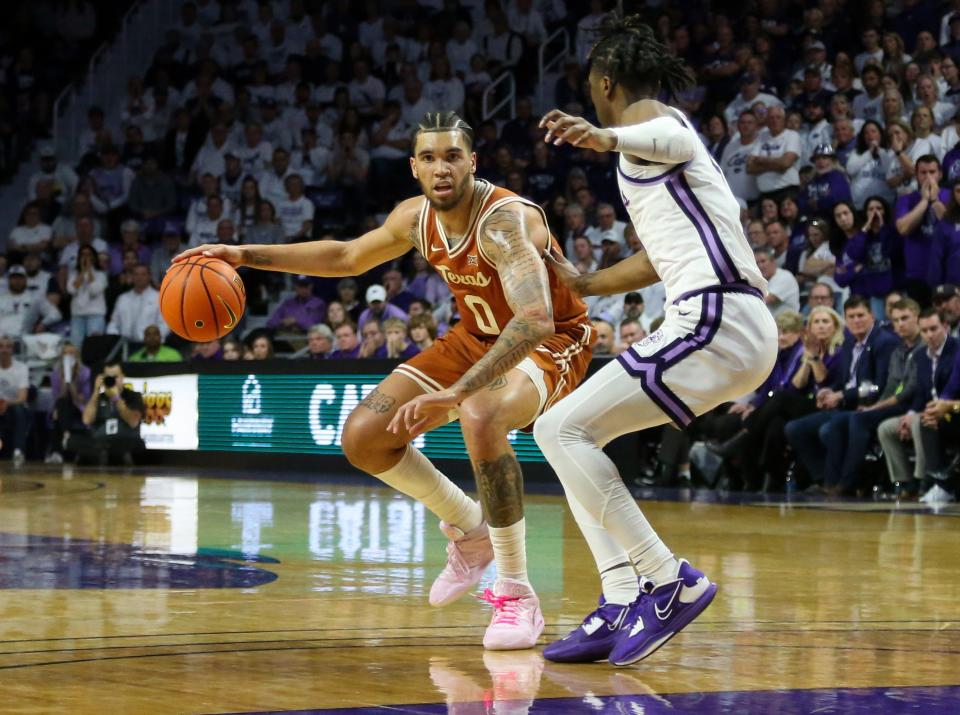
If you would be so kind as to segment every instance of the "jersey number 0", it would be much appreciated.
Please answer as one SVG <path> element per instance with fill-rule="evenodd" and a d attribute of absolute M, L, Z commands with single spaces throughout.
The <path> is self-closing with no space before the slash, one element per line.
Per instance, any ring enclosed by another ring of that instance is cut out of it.
<path fill-rule="evenodd" d="M 478 328 L 484 333 L 490 335 L 499 335 L 501 331 L 497 325 L 492 309 L 486 301 L 479 297 L 474 295 L 465 295 L 464 302 L 470 309 L 475 317 Z"/>

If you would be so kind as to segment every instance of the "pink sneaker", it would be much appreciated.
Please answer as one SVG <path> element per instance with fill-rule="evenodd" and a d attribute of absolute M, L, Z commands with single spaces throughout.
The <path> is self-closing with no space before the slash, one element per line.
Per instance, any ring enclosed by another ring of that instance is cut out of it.
<path fill-rule="evenodd" d="M 445 606 L 457 600 L 474 587 L 478 583 L 487 567 L 492 562 L 494 557 L 486 523 L 484 522 L 466 534 L 455 526 L 441 522 L 440 529 L 450 540 L 447 546 L 447 564 L 432 585 L 429 596 L 429 604 L 436 607 Z"/>
<path fill-rule="evenodd" d="M 486 631 L 483 642 L 485 648 L 491 650 L 516 650 L 533 648 L 544 629 L 544 621 L 537 596 L 528 585 L 509 579 L 498 579 L 494 584 L 493 590 L 487 589 L 478 598 L 491 604 L 494 610 L 491 622 Z"/>

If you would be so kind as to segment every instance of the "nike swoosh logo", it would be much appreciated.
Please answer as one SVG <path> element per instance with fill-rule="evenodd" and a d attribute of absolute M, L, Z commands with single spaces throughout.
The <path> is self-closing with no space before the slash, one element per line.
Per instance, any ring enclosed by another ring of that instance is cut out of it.
<path fill-rule="evenodd" d="M 681 316 L 685 316 L 689 315 L 692 311 L 689 311 L 689 310 L 685 312 L 678 312 L 678 315 Z"/>
<path fill-rule="evenodd" d="M 587 623 L 582 626 L 583 629 L 587 635 L 593 635 L 604 623 L 603 619 L 599 617 L 594 617 Z"/>
<path fill-rule="evenodd" d="M 217 297 L 228 314 L 230 318 L 229 322 L 222 327 L 226 330 L 229 330 L 236 326 L 237 322 L 237 317 L 235 313 L 230 306 L 226 303 L 222 297 L 218 295 Z"/>
<path fill-rule="evenodd" d="M 673 604 L 680 592 L 683 586 L 683 581 L 678 581 L 672 595 L 665 608 L 661 609 L 658 605 L 655 605 L 655 610 L 657 617 L 661 620 L 666 620 L 672 614 Z"/>
<path fill-rule="evenodd" d="M 431 247 L 430 250 L 432 252 L 441 251 L 444 249 L 441 247 Z"/>
<path fill-rule="evenodd" d="M 642 616 L 638 616 L 637 620 L 631 630 L 629 634 L 630 637 L 634 637 L 641 631 L 644 629 L 644 624 L 642 618 Z"/>

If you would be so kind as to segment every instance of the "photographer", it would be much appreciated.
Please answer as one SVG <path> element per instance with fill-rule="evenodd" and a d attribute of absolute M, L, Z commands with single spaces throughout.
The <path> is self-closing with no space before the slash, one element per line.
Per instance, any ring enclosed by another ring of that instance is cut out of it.
<path fill-rule="evenodd" d="M 83 410 L 82 421 L 89 428 L 87 432 L 72 434 L 67 443 L 67 450 L 76 453 L 78 463 L 93 462 L 103 465 L 109 462 L 121 462 L 128 466 L 133 463 L 135 456 L 145 449 L 139 430 L 144 410 L 142 394 L 125 387 L 120 362 L 112 362 L 105 365 L 102 373 L 97 376 L 92 393 Z"/>

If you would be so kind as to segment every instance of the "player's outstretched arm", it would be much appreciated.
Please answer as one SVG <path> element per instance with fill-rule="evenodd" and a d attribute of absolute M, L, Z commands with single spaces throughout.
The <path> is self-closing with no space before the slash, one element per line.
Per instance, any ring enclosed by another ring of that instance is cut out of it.
<path fill-rule="evenodd" d="M 559 251 L 544 252 L 548 265 L 565 285 L 581 296 L 602 295 L 610 295 L 628 292 L 652 285 L 661 280 L 651 263 L 646 253 L 642 251 L 632 255 L 614 265 L 596 272 L 581 274 Z"/>
<path fill-rule="evenodd" d="M 596 127 L 586 120 L 555 109 L 547 113 L 540 121 L 540 127 L 546 129 L 544 141 L 558 145 L 566 143 L 600 152 L 617 151 L 633 158 L 656 163 L 674 164 L 692 160 L 698 139 L 695 134 L 675 117 L 667 106 L 654 100 L 642 100 L 631 105 L 625 110 L 621 118 L 623 126 L 608 128 Z"/>
<path fill-rule="evenodd" d="M 404 255 L 417 241 L 417 227 L 422 199 L 409 199 L 396 206 L 383 225 L 351 241 L 326 240 L 292 244 L 231 246 L 218 244 L 207 244 L 186 250 L 173 259 L 175 263 L 197 255 L 220 258 L 235 267 L 244 266 L 267 270 L 326 277 L 338 277 L 359 275 L 380 264 Z"/>

